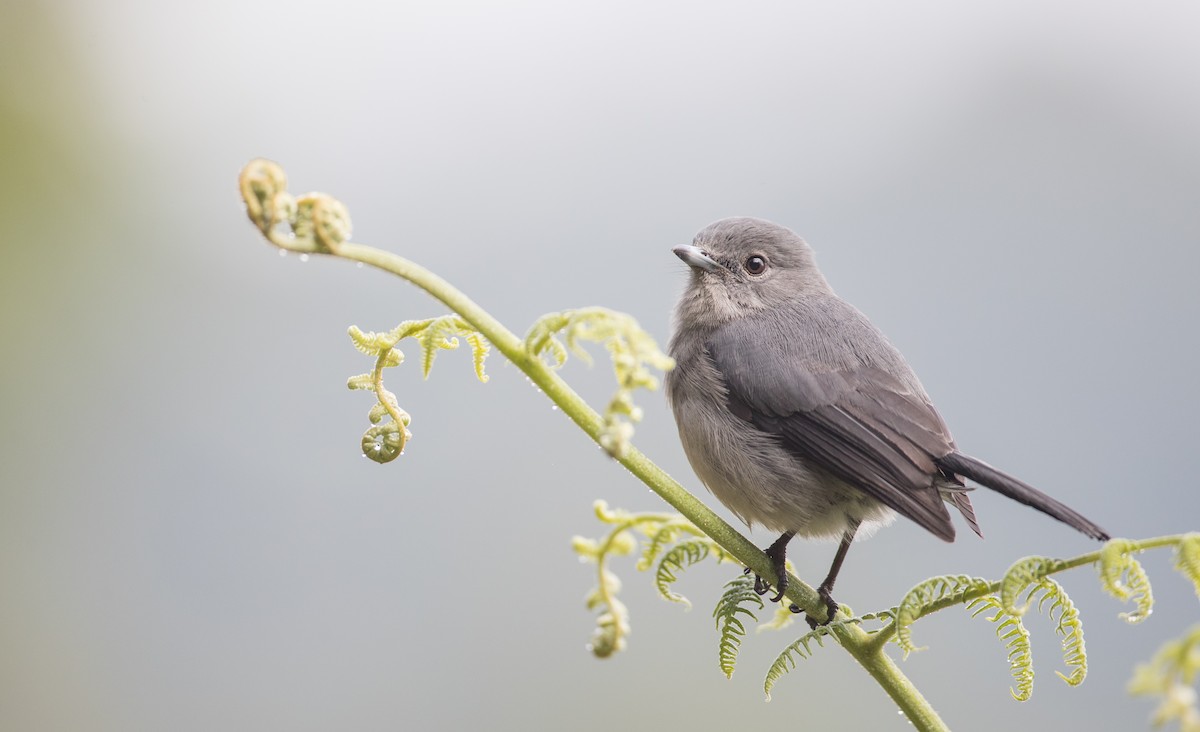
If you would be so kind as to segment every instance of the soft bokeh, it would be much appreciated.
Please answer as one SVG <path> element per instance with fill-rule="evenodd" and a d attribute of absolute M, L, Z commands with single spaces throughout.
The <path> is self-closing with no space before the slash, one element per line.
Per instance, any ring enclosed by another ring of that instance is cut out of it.
<path fill-rule="evenodd" d="M 685 269 L 669 252 L 715 218 L 741 214 L 777 219 L 808 238 L 833 286 L 872 317 L 908 355 L 965 449 L 1031 481 L 1122 536 L 1149 536 L 1198 528 L 1197 246 L 1200 235 L 1200 6 L 1187 2 L 542 3 L 8 2 L 0 13 L 0 619 L 0 728 L 7 730 L 286 730 L 724 728 L 905 729 L 896 709 L 845 654 L 828 647 L 781 682 L 770 705 L 762 704 L 761 674 L 792 634 L 751 636 L 732 683 L 720 676 L 709 610 L 731 569 L 694 569 L 679 585 L 699 606 L 690 614 L 656 600 L 648 578 L 619 563 L 634 630 L 625 654 L 600 662 L 584 651 L 593 620 L 581 602 L 594 577 L 569 551 L 572 534 L 597 534 L 591 501 L 650 511 L 662 503 L 603 454 L 498 358 L 487 386 L 474 382 L 467 353 L 444 353 L 427 383 L 410 363 L 391 378 L 417 434 L 404 458 L 382 468 L 357 453 L 370 396 L 345 390 L 344 378 L 369 366 L 344 335 L 350 323 L 374 330 L 445 310 L 413 287 L 339 261 L 280 258 L 246 222 L 234 186 L 240 165 L 259 155 L 284 163 L 295 191 L 325 189 L 350 206 L 357 240 L 396 250 L 441 272 L 519 332 L 545 311 L 599 303 L 634 314 L 662 343 Z M 1144 556 L 1159 603 L 1149 622 L 1129 627 L 1086 569 L 1064 577 L 1086 626 L 1091 675 L 1078 690 L 1057 681 L 1058 645 L 1045 619 L 1030 619 L 1038 681 L 1030 703 L 1012 702 L 1004 651 L 987 624 L 953 610 L 920 623 L 906 670 L 955 729 L 1143 728 L 1151 706 L 1123 693 L 1133 665 L 1198 618 L 1197 598 L 1162 553 Z M 986 537 L 947 545 L 904 522 L 853 548 L 837 596 L 861 611 L 888 606 L 920 578 L 950 572 L 994 577 L 1024 554 L 1074 555 L 1093 548 L 1081 535 L 996 496 L 976 499 Z M 636 444 L 703 496 L 684 459 L 661 394 L 648 394 Z M 597 405 L 607 397 L 609 373 L 573 361 L 563 374 Z M 834 547 L 795 543 L 801 575 L 819 579 Z"/>

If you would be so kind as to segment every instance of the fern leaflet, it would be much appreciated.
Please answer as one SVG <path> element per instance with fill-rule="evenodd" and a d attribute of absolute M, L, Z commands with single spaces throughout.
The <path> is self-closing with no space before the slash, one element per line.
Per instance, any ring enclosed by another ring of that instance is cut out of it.
<path fill-rule="evenodd" d="M 1200 596 L 1200 533 L 1194 533 L 1183 536 L 1176 549 L 1176 557 L 1175 568 L 1191 580 L 1198 596 Z"/>
<path fill-rule="evenodd" d="M 771 701 L 771 692 L 774 686 L 783 675 L 796 668 L 799 659 L 809 658 L 812 654 L 811 644 L 815 642 L 817 646 L 823 647 L 824 643 L 823 638 L 831 634 L 831 628 L 843 624 L 839 622 L 823 626 L 819 626 L 810 632 L 802 636 L 785 648 L 771 665 L 764 680 L 764 691 L 767 701 Z"/>
<path fill-rule="evenodd" d="M 1135 603 L 1135 611 L 1121 613 L 1120 617 L 1130 623 L 1138 623 L 1146 619 L 1152 613 L 1153 597 L 1148 578 L 1142 566 L 1132 555 L 1135 548 L 1132 542 L 1122 539 L 1112 539 L 1101 550 L 1099 561 L 1099 569 L 1102 585 L 1107 592 L 1118 600 Z"/>
<path fill-rule="evenodd" d="M 696 539 L 679 543 L 664 555 L 656 571 L 655 585 L 661 595 L 664 599 L 691 607 L 691 602 L 685 597 L 672 591 L 669 586 L 677 581 L 679 572 L 703 560 L 708 556 L 710 549 L 709 544 L 703 540 Z"/>
<path fill-rule="evenodd" d="M 1042 597 L 1038 600 L 1038 611 L 1042 612 L 1048 600 L 1051 603 L 1047 613 L 1051 620 L 1056 622 L 1055 632 L 1062 637 L 1061 645 L 1065 664 L 1070 670 L 1070 676 L 1056 671 L 1057 675 L 1070 686 L 1079 686 L 1087 676 L 1087 661 L 1082 624 L 1076 606 L 1059 583 L 1046 576 L 1040 582 L 1037 588 L 1030 593 L 1030 598 L 1040 592 Z"/>
<path fill-rule="evenodd" d="M 972 596 L 990 591 L 990 585 L 987 580 L 963 575 L 946 575 L 928 579 L 912 588 L 905 596 L 897 608 L 894 623 L 897 643 L 904 651 L 905 655 L 919 649 L 912 643 L 910 625 L 937 603 L 952 604 L 962 602 Z"/>
<path fill-rule="evenodd" d="M 1016 684 L 1016 688 L 1010 688 L 1010 692 L 1016 701 L 1027 701 L 1031 695 L 1034 676 L 1029 638 L 1029 633 L 1021 621 L 1020 616 L 1006 611 L 1001 600 L 995 594 L 973 599 L 967 606 L 968 611 L 973 610 L 972 617 L 976 617 L 989 610 L 994 610 L 995 614 L 986 619 L 997 624 L 996 635 L 1003 641 L 1009 652 L 1008 657 L 1012 676 Z"/>
<path fill-rule="evenodd" d="M 757 617 L 754 611 L 744 606 L 753 603 L 761 610 L 764 606 L 764 601 L 754 590 L 754 581 L 745 575 L 739 575 L 725 585 L 725 591 L 714 609 L 713 616 L 720 635 L 719 648 L 719 665 L 726 677 L 730 679 L 734 671 L 741 642 L 746 633 L 745 625 L 738 615 L 743 614 L 756 621 Z"/>
<path fill-rule="evenodd" d="M 1030 556 L 1016 561 L 1007 571 L 1002 579 L 998 596 L 1007 614 L 1020 616 L 1024 614 L 1029 606 L 1029 598 L 1021 607 L 1017 606 L 1019 596 L 1029 587 L 1037 584 L 1044 577 L 1051 573 L 1061 570 L 1064 565 L 1063 561 L 1037 556 Z"/>

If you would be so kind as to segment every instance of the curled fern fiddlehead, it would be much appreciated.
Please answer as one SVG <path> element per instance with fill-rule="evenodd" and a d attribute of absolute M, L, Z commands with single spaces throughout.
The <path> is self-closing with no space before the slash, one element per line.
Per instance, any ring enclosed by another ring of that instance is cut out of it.
<path fill-rule="evenodd" d="M 373 371 L 349 378 L 346 385 L 353 390 L 368 390 L 375 393 L 377 401 L 370 411 L 368 417 L 373 426 L 364 433 L 361 443 L 364 456 L 380 463 L 387 463 L 401 455 L 411 434 L 407 428 L 411 421 L 411 416 L 399 407 L 395 395 L 383 386 L 383 369 L 401 365 L 405 357 L 395 346 L 399 341 L 409 337 L 415 338 L 421 346 L 423 376 L 428 377 L 438 350 L 458 348 L 458 337 L 464 337 L 472 349 L 476 375 L 482 383 L 488 379 L 484 369 L 484 362 L 489 350 L 486 340 L 459 316 L 448 315 L 437 318 L 417 321 L 406 321 L 386 333 L 364 332 L 352 325 L 348 332 L 356 349 L 376 359 Z"/>
<path fill-rule="evenodd" d="M 725 584 L 725 591 L 715 607 L 713 615 L 720 638 L 719 643 L 719 666 L 727 678 L 732 677 L 741 643 L 746 633 L 745 625 L 739 615 L 744 615 L 756 621 L 758 616 L 747 605 L 756 604 L 760 610 L 764 607 L 764 601 L 754 590 L 754 581 L 746 575 L 740 575 Z"/>
<path fill-rule="evenodd" d="M 308 193 L 295 198 L 287 190 L 287 176 L 279 165 L 269 160 L 257 159 L 247 164 L 239 174 L 239 188 L 249 218 L 270 242 L 284 249 L 309 253 L 335 253 L 343 242 L 349 239 L 352 228 L 351 220 L 347 209 L 340 201 L 324 193 Z"/>
<path fill-rule="evenodd" d="M 1120 617 L 1130 623 L 1138 623 L 1144 621 L 1152 613 L 1153 597 L 1148 578 L 1142 566 L 1132 555 L 1136 548 L 1133 543 L 1124 539 L 1111 539 L 1101 550 L 1099 561 L 1099 569 L 1102 587 L 1111 595 L 1124 602 L 1132 601 L 1136 609 L 1131 612 L 1121 613 Z"/>
<path fill-rule="evenodd" d="M 287 178 L 282 168 L 274 162 L 264 159 L 255 159 L 245 166 L 239 176 L 239 189 L 249 217 L 252 222 L 263 234 L 269 237 L 275 226 L 286 218 L 288 205 L 287 200 L 278 196 L 286 195 Z"/>
<path fill-rule="evenodd" d="M 603 448 L 612 456 L 619 457 L 625 453 L 633 433 L 632 423 L 640 421 L 643 411 L 633 403 L 633 393 L 636 388 L 657 389 L 658 381 L 651 373 L 648 366 L 664 371 L 674 368 L 674 361 L 660 351 L 656 343 L 631 316 L 603 308 L 595 307 L 547 314 L 536 321 L 524 340 L 527 353 L 536 357 L 548 354 L 554 366 L 559 367 L 565 363 L 568 350 L 589 364 L 592 359 L 579 343 L 585 341 L 603 343 L 611 356 L 618 387 L 604 411 L 605 430 L 600 441 Z M 559 333 L 566 340 L 566 346 L 558 339 Z"/>

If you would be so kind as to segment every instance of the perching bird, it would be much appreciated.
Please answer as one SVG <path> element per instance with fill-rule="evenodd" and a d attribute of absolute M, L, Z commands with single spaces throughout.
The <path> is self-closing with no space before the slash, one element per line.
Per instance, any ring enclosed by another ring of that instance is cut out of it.
<path fill-rule="evenodd" d="M 861 312 L 835 294 L 816 266 L 811 248 L 797 235 L 782 226 L 750 217 L 718 220 L 697 235 L 692 246 L 675 247 L 674 253 L 691 267 L 690 278 L 676 308 L 669 350 L 677 365 L 666 377 L 666 391 L 687 457 L 702 483 L 741 520 L 782 534 L 766 551 L 776 571 L 774 601 L 780 601 L 787 586 L 786 547 L 793 536 L 841 538 L 830 572 L 818 589 L 832 620 L 838 606 L 830 592 L 855 534 L 890 522 L 897 511 L 945 541 L 954 541 L 955 530 L 945 504 L 954 504 L 974 532 L 982 537 L 963 479 L 968 479 L 1041 511 L 1095 539 L 1108 540 L 1108 533 L 1082 515 L 1026 484 L 958 450 L 948 428 L 904 358 Z M 756 577 L 756 590 L 764 595 L 770 583 Z"/>

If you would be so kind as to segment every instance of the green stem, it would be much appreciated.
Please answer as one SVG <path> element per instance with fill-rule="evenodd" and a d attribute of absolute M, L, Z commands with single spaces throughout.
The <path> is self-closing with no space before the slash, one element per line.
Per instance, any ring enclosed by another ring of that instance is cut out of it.
<path fill-rule="evenodd" d="M 1003 580 L 996 580 L 983 589 L 965 593 L 960 597 L 949 596 L 930 603 L 922 609 L 913 622 L 946 608 L 965 604 L 977 598 L 996 593 L 1000 590 Z M 1130 539 L 1131 552 L 1177 545 L 1188 535 L 1180 534 L 1135 541 Z M 1065 560 L 1061 560 L 1061 564 L 1051 571 L 1045 572 L 1046 577 L 1100 561 L 1102 549 Z M 880 651 L 896 634 L 897 624 L 893 622 L 871 635 L 868 645 Z"/>
<path fill-rule="evenodd" d="M 432 272 L 393 253 L 362 245 L 346 242 L 337 246 L 335 256 L 371 265 L 400 277 L 421 288 L 462 317 L 526 375 L 586 433 L 599 444 L 604 425 L 603 417 L 594 410 L 554 371 L 540 359 L 529 356 L 523 341 L 463 293 Z M 632 445 L 619 460 L 623 465 L 730 554 L 761 576 L 771 576 L 774 570 L 770 561 L 758 547 L 710 509 Z M 868 633 L 857 626 L 838 626 L 834 633 L 839 642 L 867 671 L 907 716 L 917 730 L 949 730 L 933 708 Z M 824 605 L 812 587 L 791 575 L 786 596 L 815 618 L 824 619 Z"/>

